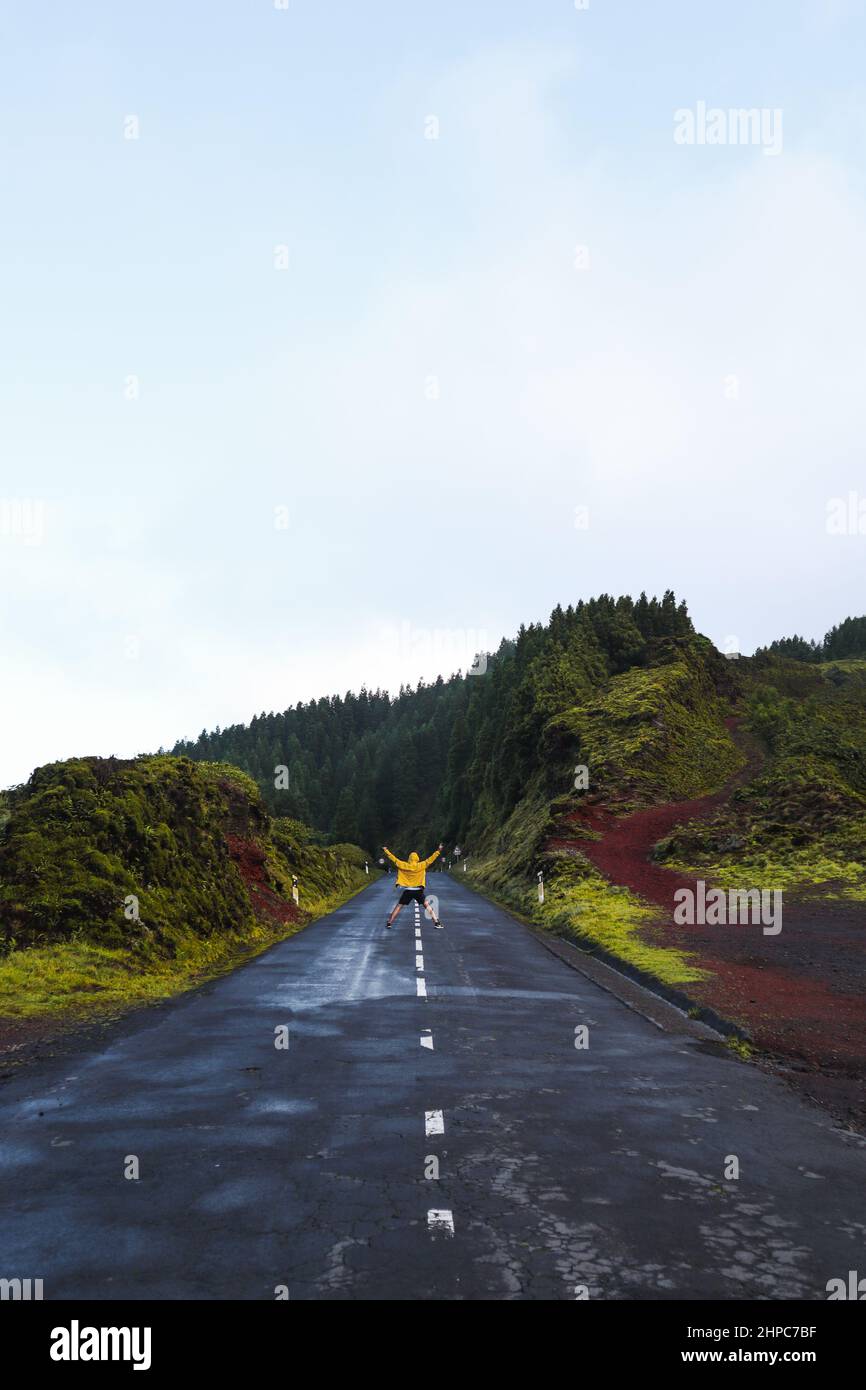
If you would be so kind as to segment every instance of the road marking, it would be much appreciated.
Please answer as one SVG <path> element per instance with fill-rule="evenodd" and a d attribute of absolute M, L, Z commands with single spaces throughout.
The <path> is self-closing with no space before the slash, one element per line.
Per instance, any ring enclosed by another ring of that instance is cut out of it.
<path fill-rule="evenodd" d="M 432 1233 L 437 1234 L 442 1233 L 452 1237 L 455 1235 L 453 1214 L 450 1210 L 436 1209 L 429 1209 L 428 1214 L 428 1230 Z"/>
<path fill-rule="evenodd" d="M 427 997 L 426 983 L 423 978 L 419 978 L 416 980 L 417 994 L 418 997 Z"/>
<path fill-rule="evenodd" d="M 432 1030 L 426 1028 L 420 1038 L 420 1045 L 430 1050 L 434 1050 Z"/>
<path fill-rule="evenodd" d="M 425 1132 L 427 1136 L 439 1135 L 444 1134 L 444 1115 L 442 1110 L 434 1110 L 432 1111 L 425 1111 Z"/>
<path fill-rule="evenodd" d="M 416 954 L 416 970 L 423 971 L 424 967 L 423 955 L 419 954 Z"/>
<path fill-rule="evenodd" d="M 421 935 L 421 929 L 417 927 L 416 926 L 415 933 L 416 938 L 420 939 Z"/>

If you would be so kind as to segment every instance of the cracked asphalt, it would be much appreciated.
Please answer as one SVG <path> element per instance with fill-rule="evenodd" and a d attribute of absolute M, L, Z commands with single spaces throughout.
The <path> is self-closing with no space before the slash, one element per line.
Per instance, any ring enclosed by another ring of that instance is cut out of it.
<path fill-rule="evenodd" d="M 866 1142 L 789 1092 L 782 1082 L 682 1029 L 664 1030 L 552 954 L 520 923 L 444 874 L 430 875 L 446 930 L 422 919 L 423 972 L 417 969 L 413 908 L 384 930 L 395 881 L 383 878 L 341 908 L 228 976 L 118 1027 L 99 1049 L 51 1059 L 19 1074 L 0 1089 L 0 1277 L 43 1278 L 45 1299 L 274 1299 L 279 1288 L 294 1299 L 826 1299 L 826 1281 L 866 1267 Z M 425 1113 L 442 1110 L 444 1134 L 425 1135 Z M 588 1048 L 575 1048 L 575 1027 L 588 1027 Z M 429 1217 L 430 1212 L 450 1212 L 455 1232 Z M 275 1047 L 276 1029 L 289 1027 L 289 1049 Z M 123 1177 L 133 1155 L 140 1165 L 137 1181 Z M 732 1155 L 739 1162 L 739 1180 L 724 1177 Z"/>

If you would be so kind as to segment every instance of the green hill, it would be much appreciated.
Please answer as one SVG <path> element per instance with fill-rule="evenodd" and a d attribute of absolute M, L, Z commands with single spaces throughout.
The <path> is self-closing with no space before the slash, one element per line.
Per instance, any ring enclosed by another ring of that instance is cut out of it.
<path fill-rule="evenodd" d="M 723 886 L 736 886 L 745 876 L 783 888 L 818 883 L 866 899 L 866 660 L 849 659 L 820 664 L 766 653 L 746 662 L 740 671 L 743 723 L 759 742 L 764 754 L 764 764 L 711 820 L 678 828 L 657 847 L 657 859 L 672 866 L 696 866 Z"/>
<path fill-rule="evenodd" d="M 654 845 L 657 860 L 688 873 L 735 884 L 745 876 L 777 886 L 820 883 L 861 895 L 866 844 L 866 622 L 848 618 L 818 642 L 786 638 L 749 658 L 728 661 L 694 628 L 685 606 L 668 590 L 661 599 L 603 596 L 554 610 L 546 624 L 532 624 L 488 654 L 483 674 L 461 674 L 391 696 L 379 691 L 320 699 L 178 744 L 173 753 L 128 760 L 83 758 L 39 768 L 27 785 L 4 795 L 0 812 L 0 1011 L 24 1013 L 97 995 L 109 1001 L 156 996 L 200 978 L 285 935 L 368 881 L 359 844 L 425 850 L 440 839 L 469 851 L 469 879 L 527 915 L 593 941 L 673 982 L 696 978 L 693 962 L 646 937 L 647 904 L 602 876 L 580 847 L 597 834 L 587 813 L 616 816 L 719 796 L 699 819 L 692 812 Z M 291 902 L 292 875 L 301 878 L 301 913 Z M 549 885 L 544 907 L 537 905 L 537 872 Z"/>
<path fill-rule="evenodd" d="M 610 887 L 574 846 L 557 848 L 557 840 L 590 832 L 575 829 L 572 816 L 588 803 L 620 815 L 639 808 L 709 796 L 737 779 L 733 797 L 712 817 L 679 827 L 656 848 L 659 860 L 711 877 L 772 870 L 774 885 L 859 880 L 866 746 L 864 714 L 866 619 L 847 618 L 818 641 L 783 639 L 751 658 L 727 659 L 695 631 L 686 607 L 668 590 L 661 599 L 604 595 L 553 611 L 547 624 L 531 624 L 487 656 L 486 671 L 402 689 L 396 699 L 378 691 L 321 699 L 182 743 L 174 750 L 195 759 L 225 758 L 253 774 L 269 807 L 303 817 L 328 837 L 422 847 L 439 839 L 467 847 L 471 879 L 522 911 L 550 920 L 552 908 L 535 908 L 537 871 L 594 904 L 581 918 L 560 905 L 559 918 L 586 935 L 603 921 L 606 944 L 637 952 L 636 933 L 646 914 L 640 901 Z M 275 790 L 276 767 L 288 768 L 290 789 Z M 664 954 L 651 953 L 657 974 L 669 970 Z M 588 789 L 575 788 L 575 771 L 587 768 Z M 689 967 L 677 959 L 673 973 L 684 979 Z"/>
<path fill-rule="evenodd" d="M 540 774 L 554 796 L 570 784 L 566 766 L 546 767 L 540 745 L 549 719 L 596 695 L 613 677 L 655 664 L 659 641 L 695 637 L 686 606 L 669 591 L 660 599 L 601 596 L 553 611 L 548 624 L 531 624 L 487 656 L 486 671 L 403 689 L 395 699 L 379 691 L 324 698 L 283 711 L 256 716 L 249 724 L 201 733 L 197 740 L 179 742 L 173 752 L 198 760 L 231 762 L 253 775 L 271 812 L 298 817 L 334 839 L 376 845 L 442 839 L 478 843 L 494 835 L 525 796 L 530 782 Z M 289 787 L 276 789 L 276 771 L 286 767 Z"/>
<path fill-rule="evenodd" d="M 307 827 L 293 821 L 272 822 L 253 780 L 234 767 L 160 755 L 132 760 L 81 758 L 39 767 L 26 785 L 6 794 L 0 840 L 0 1013 L 19 1016 L 62 1005 L 130 1002 L 179 989 L 290 933 L 369 882 L 363 868 L 364 852 L 354 846 L 322 847 Z M 292 875 L 300 881 L 300 910 L 292 900 Z"/>

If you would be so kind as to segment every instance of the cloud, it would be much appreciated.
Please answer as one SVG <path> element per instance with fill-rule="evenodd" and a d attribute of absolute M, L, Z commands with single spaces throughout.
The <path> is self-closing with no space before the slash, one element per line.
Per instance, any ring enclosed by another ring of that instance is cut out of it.
<path fill-rule="evenodd" d="M 7 618 L 7 691 L 20 718 L 0 779 L 17 780 L 46 758 L 88 751 L 129 753 L 332 691 L 433 676 L 450 658 L 437 632 L 469 647 L 478 632 L 492 644 L 555 605 L 601 590 L 675 587 L 688 598 L 698 624 L 719 641 L 736 632 L 744 650 L 792 628 L 817 633 L 847 614 L 857 592 L 857 545 L 824 536 L 825 499 L 859 486 L 864 493 L 862 367 L 864 207 L 849 167 L 821 141 L 821 115 L 773 161 L 752 150 L 664 147 L 647 153 L 657 177 L 630 178 L 627 162 L 575 131 L 568 105 L 588 59 L 539 48 L 485 52 L 432 76 L 409 71 L 379 98 L 391 121 L 398 192 L 418 203 L 416 241 L 394 232 L 350 307 L 330 301 L 326 258 L 294 269 L 307 283 L 279 301 L 284 318 L 245 321 L 243 347 L 216 337 L 223 365 L 211 384 L 149 379 L 128 413 L 96 396 L 68 405 L 70 415 L 18 434 L 22 459 L 30 451 L 56 507 L 45 544 L 36 552 L 0 541 L 4 592 L 20 596 Z M 249 289 L 242 277 L 221 287 L 227 320 Z M 299 321 L 292 296 L 304 290 L 323 312 Z M 275 505 L 289 506 L 290 529 L 281 536 L 272 524 Z M 423 140 L 423 116 L 439 116 L 440 140 Z M 52 428 L 64 430 L 64 449 L 51 468 Z M 316 246 L 316 207 L 309 208 L 304 244 Z M 575 530 L 574 508 L 589 505 L 590 529 Z M 576 247 L 588 247 L 588 268 L 576 268 Z M 425 640 L 392 640 L 406 625 Z"/>

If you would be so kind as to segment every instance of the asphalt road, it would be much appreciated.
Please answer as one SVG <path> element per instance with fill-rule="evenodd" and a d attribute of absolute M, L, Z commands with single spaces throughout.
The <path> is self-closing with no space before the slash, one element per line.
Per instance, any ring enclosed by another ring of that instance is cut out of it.
<path fill-rule="evenodd" d="M 336 912 L 225 978 L 119 1027 L 102 1050 L 51 1060 L 0 1088 L 0 1278 L 43 1278 L 45 1298 L 273 1299 L 280 1288 L 292 1299 L 511 1299 L 826 1298 L 826 1281 L 866 1267 L 866 1146 L 769 1076 L 676 1029 L 666 1032 L 548 952 L 526 928 L 446 875 L 432 875 L 445 930 L 404 910 L 390 933 L 383 924 L 395 892 L 393 879 L 380 880 Z M 725 1179 L 731 1155 L 739 1162 L 739 1179 Z M 588 1047 L 574 1045 L 580 1027 L 588 1028 Z M 290 1046 L 274 1046 L 285 1025 Z"/>

